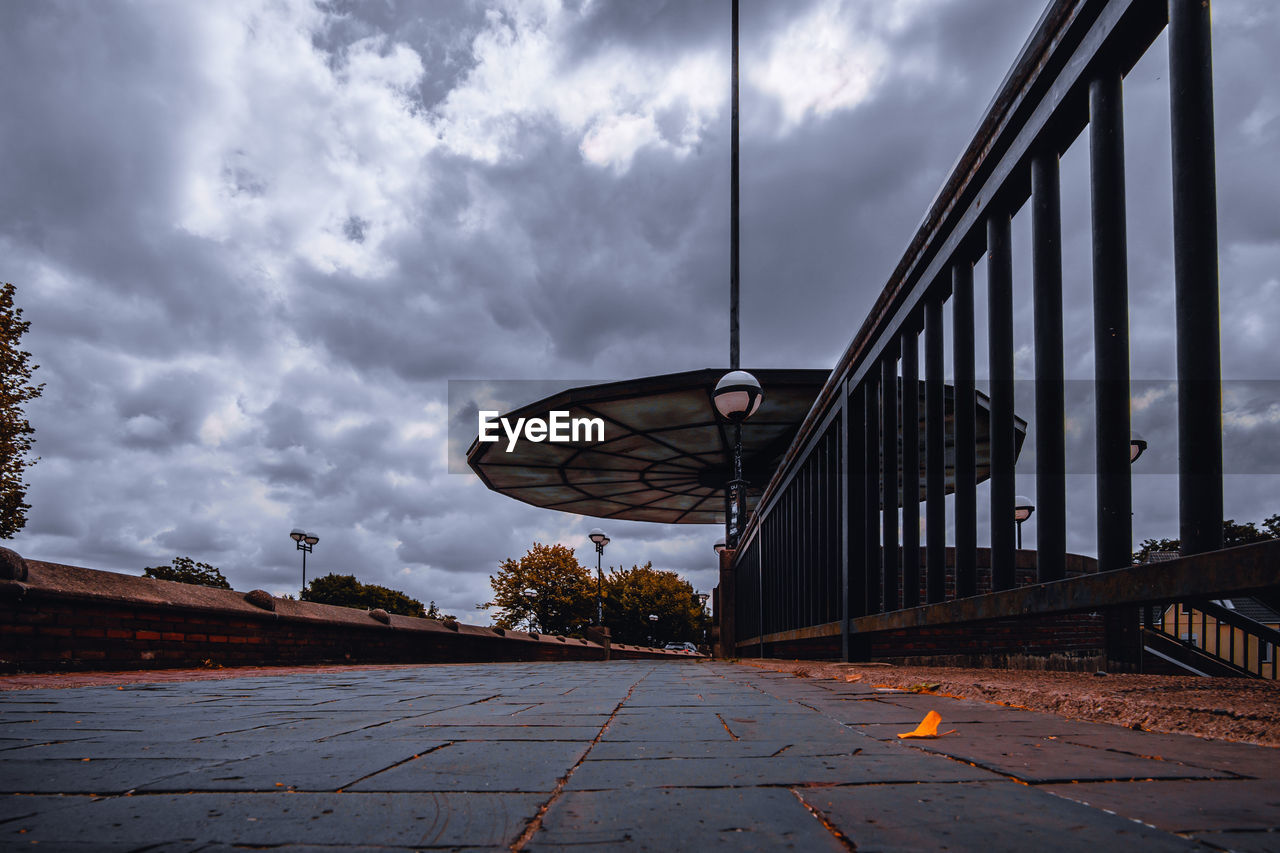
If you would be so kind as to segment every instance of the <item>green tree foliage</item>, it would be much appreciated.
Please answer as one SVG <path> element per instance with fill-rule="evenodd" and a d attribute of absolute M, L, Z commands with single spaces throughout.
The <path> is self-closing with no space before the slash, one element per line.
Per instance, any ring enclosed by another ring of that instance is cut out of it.
<path fill-rule="evenodd" d="M 425 616 L 426 612 L 421 602 L 408 596 L 403 592 L 378 585 L 361 583 L 352 575 L 339 575 L 331 573 L 323 577 L 312 580 L 302 592 L 302 600 L 333 605 L 364 609 L 382 609 L 390 613 L 419 617 Z"/>
<path fill-rule="evenodd" d="M 545 633 L 563 635 L 581 634 L 592 621 L 595 605 L 595 586 L 589 571 L 576 560 L 574 549 L 559 544 L 548 546 L 535 542 L 533 547 L 519 560 L 509 558 L 501 563 L 498 573 L 489 577 L 494 599 L 478 606 L 479 609 L 496 609 L 498 614 L 494 624 L 504 628 L 531 627 Z M 525 590 L 533 590 L 535 595 L 531 599 L 525 595 Z"/>
<path fill-rule="evenodd" d="M 670 642 L 699 641 L 702 635 L 702 610 L 691 585 L 674 572 L 654 569 L 650 563 L 628 569 L 612 570 L 605 577 L 604 617 L 614 643 L 645 644 L 651 639 L 659 646 Z M 656 621 L 648 620 L 650 613 L 659 617 Z"/>
<path fill-rule="evenodd" d="M 1232 519 L 1223 520 L 1223 541 L 1226 548 L 1274 539 L 1280 539 L 1280 513 L 1264 520 L 1260 529 L 1253 523 L 1238 524 Z M 1180 539 L 1148 539 L 1143 541 L 1133 556 L 1135 563 L 1144 563 L 1151 553 L 1157 551 L 1180 551 Z"/>
<path fill-rule="evenodd" d="M 434 600 L 431 600 L 426 610 L 425 616 L 428 618 L 439 620 L 446 620 L 457 621 L 454 615 L 445 613 L 439 608 Z"/>
<path fill-rule="evenodd" d="M 165 580 L 224 589 L 232 589 L 230 585 L 218 568 L 204 562 L 196 562 L 188 557 L 175 557 L 171 565 L 144 568 L 143 577 Z"/>
<path fill-rule="evenodd" d="M 14 285 L 5 282 L 0 288 L 0 539 L 10 539 L 25 526 L 30 505 L 25 502 L 27 486 L 23 479 L 24 471 L 39 459 L 30 457 L 34 431 L 24 415 L 23 404 L 39 397 L 45 385 L 31 385 L 32 374 L 39 366 L 30 362 L 31 354 L 20 349 L 20 341 L 30 324 L 22 319 L 22 309 L 14 307 Z"/>

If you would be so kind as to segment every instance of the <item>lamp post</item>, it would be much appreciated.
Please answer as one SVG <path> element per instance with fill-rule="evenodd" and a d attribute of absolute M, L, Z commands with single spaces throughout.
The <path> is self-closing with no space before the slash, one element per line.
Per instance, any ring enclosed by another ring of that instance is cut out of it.
<path fill-rule="evenodd" d="M 1137 460 L 1147 449 L 1148 443 L 1142 435 L 1135 431 L 1131 431 L 1130 448 L 1130 458 L 1131 464 Z"/>
<path fill-rule="evenodd" d="M 318 537 L 314 534 L 296 528 L 290 532 L 290 538 L 294 540 L 296 544 L 296 549 L 302 551 L 302 591 L 305 592 L 306 584 L 306 555 L 312 552 L 314 546 L 318 541 Z"/>
<path fill-rule="evenodd" d="M 1035 508 L 1030 499 L 1024 496 L 1017 496 L 1015 499 L 1015 519 L 1017 523 L 1017 549 L 1021 550 L 1023 545 L 1022 538 L 1022 525 L 1034 512 Z"/>
<path fill-rule="evenodd" d="M 659 620 L 657 614 L 649 614 L 647 617 L 650 623 L 649 646 L 654 648 L 655 641 L 652 633 L 655 627 L 655 623 Z"/>
<path fill-rule="evenodd" d="M 737 548 L 740 532 L 740 520 L 746 482 L 743 478 L 741 452 L 741 424 L 757 411 L 763 400 L 763 394 L 760 384 L 756 378 L 746 371 L 732 370 L 719 380 L 713 393 L 713 400 L 719 415 L 734 425 L 733 467 L 732 478 L 726 485 L 726 547 L 732 549 Z"/>
<path fill-rule="evenodd" d="M 536 599 L 538 594 L 536 589 L 530 588 L 525 588 L 522 593 L 523 597 L 529 602 L 530 612 L 528 619 L 528 625 L 531 632 L 533 631 L 535 620 L 535 614 L 533 604 Z M 540 623 L 538 623 L 538 628 L 541 629 Z"/>
<path fill-rule="evenodd" d="M 706 603 L 710 596 L 706 593 L 697 593 L 696 596 L 700 607 L 699 620 L 701 624 L 702 647 L 706 647 L 707 643 L 706 632 Z"/>
<path fill-rule="evenodd" d="M 602 587 L 603 579 L 601 561 L 605 546 L 612 540 L 599 528 L 593 528 L 588 535 L 590 540 L 594 543 L 597 555 L 597 613 L 596 626 L 603 626 L 602 595 Z"/>

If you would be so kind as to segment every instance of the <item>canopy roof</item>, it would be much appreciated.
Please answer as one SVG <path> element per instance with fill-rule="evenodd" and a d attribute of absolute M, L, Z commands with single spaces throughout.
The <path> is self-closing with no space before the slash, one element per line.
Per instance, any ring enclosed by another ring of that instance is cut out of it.
<path fill-rule="evenodd" d="M 600 418 L 604 424 L 604 442 L 553 443 L 521 440 L 507 453 L 507 442 L 472 442 L 466 456 L 469 465 L 489 488 L 532 505 L 601 518 L 676 523 L 724 523 L 724 487 L 731 473 L 733 429 L 716 414 L 711 395 L 718 380 L 728 369 L 708 369 L 570 389 L 502 415 L 512 423 L 517 418 L 548 418 L 551 411 L 568 411 L 570 418 Z M 778 467 L 797 430 L 827 378 L 829 370 L 750 370 L 764 388 L 764 402 L 742 428 L 744 477 L 748 480 L 747 509 L 749 514 Z M 977 394 L 978 479 L 989 476 L 989 423 L 987 398 Z M 953 392 L 946 387 L 947 492 L 954 489 Z M 1017 421 L 1017 444 L 1020 451 L 1026 425 Z M 924 438 L 922 398 L 920 440 Z"/>

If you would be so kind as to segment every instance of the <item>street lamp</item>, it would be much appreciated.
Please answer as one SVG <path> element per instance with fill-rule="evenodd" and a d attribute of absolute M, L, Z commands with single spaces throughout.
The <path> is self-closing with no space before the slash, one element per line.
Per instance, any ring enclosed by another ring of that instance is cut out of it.
<path fill-rule="evenodd" d="M 713 547 L 716 554 L 718 555 L 722 553 L 726 548 L 726 541 L 724 537 L 717 540 Z"/>
<path fill-rule="evenodd" d="M 651 625 L 650 629 L 649 642 L 650 647 L 654 647 L 655 643 L 653 633 L 654 625 L 658 620 L 658 616 L 654 614 L 649 614 L 647 617 Z"/>
<path fill-rule="evenodd" d="M 757 379 L 746 371 L 734 370 L 721 377 L 713 393 L 713 401 L 719 415 L 734 425 L 733 478 L 726 485 L 726 548 L 736 548 L 738 543 L 740 515 L 744 496 L 743 489 L 747 484 L 742 478 L 741 439 L 741 424 L 757 411 L 763 400 L 763 392 Z"/>
<path fill-rule="evenodd" d="M 706 593 L 699 593 L 695 596 L 699 602 L 700 608 L 699 621 L 701 625 L 702 645 L 705 648 L 707 644 L 706 629 L 706 604 L 710 596 Z"/>
<path fill-rule="evenodd" d="M 602 595 L 602 588 L 603 578 L 601 566 L 601 561 L 605 546 L 611 541 L 601 528 L 593 528 L 588 535 L 589 539 L 594 543 L 597 555 L 597 615 L 596 626 L 603 626 Z"/>
<path fill-rule="evenodd" d="M 1030 499 L 1020 495 L 1015 498 L 1015 510 L 1014 514 L 1017 525 L 1017 549 L 1022 550 L 1022 525 L 1034 512 L 1035 508 Z"/>
<path fill-rule="evenodd" d="M 314 534 L 295 528 L 290 532 L 290 538 L 294 540 L 296 544 L 296 549 L 303 552 L 302 559 L 302 589 L 305 593 L 306 583 L 306 554 L 311 553 L 315 544 L 318 543 L 318 537 Z"/>
<path fill-rule="evenodd" d="M 1147 449 L 1148 443 L 1142 435 L 1135 431 L 1131 431 L 1130 446 L 1130 458 L 1131 464 L 1137 460 Z"/>
<path fill-rule="evenodd" d="M 535 615 L 533 607 L 533 603 L 536 599 L 538 594 L 536 589 L 530 588 L 525 588 L 522 593 L 523 597 L 529 602 L 530 612 L 528 619 L 528 626 L 531 632 L 534 629 Z M 541 628 L 540 622 L 538 627 Z"/>

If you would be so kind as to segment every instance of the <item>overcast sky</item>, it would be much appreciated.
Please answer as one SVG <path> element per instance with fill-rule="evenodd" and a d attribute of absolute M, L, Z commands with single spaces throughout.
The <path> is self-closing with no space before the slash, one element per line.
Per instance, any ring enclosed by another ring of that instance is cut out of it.
<path fill-rule="evenodd" d="M 489 573 L 536 541 L 571 544 L 590 563 L 585 531 L 600 524 L 612 535 L 605 564 L 655 563 L 711 590 L 717 528 L 609 522 L 531 508 L 446 468 L 446 386 L 449 379 L 595 380 L 727 365 L 729 122 L 729 0 L 544 0 L 540 2 L 38 2 L 0 3 L 0 277 L 15 284 L 46 395 L 28 408 L 42 460 L 29 474 L 30 524 L 10 545 L 27 557 L 134 574 L 183 554 L 218 565 L 236 588 L 296 592 L 301 570 L 288 530 L 299 525 L 320 535 L 308 573 L 355 573 L 482 623 Z M 745 366 L 829 368 L 850 341 L 1042 10 L 1029 0 L 742 0 L 742 352 Z M 1280 6 L 1269 0 L 1216 0 L 1214 24 L 1224 363 L 1228 386 L 1227 515 L 1255 521 L 1280 510 L 1280 346 Z M 1135 426 L 1153 442 L 1135 481 L 1135 538 L 1177 536 L 1174 408 L 1166 38 L 1162 38 L 1126 82 L 1133 351 Z M 1092 378 L 1084 138 L 1063 158 L 1069 376 Z M 1032 376 L 1026 214 L 1015 219 L 1019 376 Z M 1092 478 L 1074 476 L 1071 487 L 1071 549 L 1093 551 Z M 1071 407 L 1072 470 L 1091 466 L 1091 409 Z M 1034 497 L 1033 458 L 1023 454 L 1017 489 Z M 1019 392 L 1019 414 L 1032 420 L 1031 398 Z"/>

